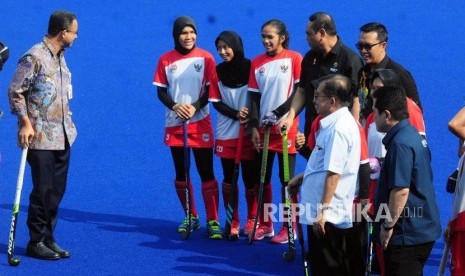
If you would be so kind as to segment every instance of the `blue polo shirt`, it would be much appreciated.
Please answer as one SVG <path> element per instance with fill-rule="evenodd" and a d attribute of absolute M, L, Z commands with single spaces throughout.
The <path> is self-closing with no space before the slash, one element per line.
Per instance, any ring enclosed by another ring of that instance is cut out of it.
<path fill-rule="evenodd" d="M 385 146 L 387 151 L 378 182 L 375 201 L 376 205 L 376 214 L 381 209 L 380 204 L 384 203 L 388 204 L 390 192 L 394 187 L 403 188 L 409 188 L 409 195 L 402 215 L 396 223 L 390 242 L 390 244 L 406 246 L 419 244 L 434 241 L 441 235 L 441 230 L 439 212 L 434 191 L 432 170 L 431 165 L 431 154 L 429 148 L 425 139 L 419 135 L 418 131 L 410 125 L 408 118 L 401 121 L 391 129 L 387 133 L 382 142 Z"/>

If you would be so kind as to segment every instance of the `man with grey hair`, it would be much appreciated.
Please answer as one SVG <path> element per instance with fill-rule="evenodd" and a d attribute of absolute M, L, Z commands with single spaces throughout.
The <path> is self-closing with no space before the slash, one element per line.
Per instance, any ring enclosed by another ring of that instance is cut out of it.
<path fill-rule="evenodd" d="M 307 225 L 310 267 L 313 275 L 351 275 L 347 242 L 348 236 L 352 227 L 352 204 L 354 199 L 360 162 L 361 147 L 359 127 L 347 106 L 352 99 L 352 84 L 350 79 L 341 75 L 329 75 L 319 80 L 314 93 L 313 100 L 316 110 L 322 117 L 319 123 L 320 128 L 316 135 L 316 144 L 307 164 L 305 172 L 294 178 L 289 183 L 290 190 L 302 183 L 301 196 L 301 203 L 305 208 L 306 213 L 301 216 L 300 222 Z"/>
<path fill-rule="evenodd" d="M 69 101 L 72 97 L 71 73 L 68 68 L 64 57 L 65 49 L 71 46 L 78 35 L 78 23 L 75 15 L 67 11 L 56 11 L 50 16 L 48 32 L 41 42 L 37 43 L 20 58 L 17 69 L 8 90 L 8 94 L 12 113 L 17 116 L 19 121 L 18 140 L 19 147 L 29 147 L 27 160 L 31 168 L 33 187 L 30 196 L 27 223 L 29 230 L 30 240 L 26 249 L 26 255 L 39 259 L 54 260 L 69 257 L 70 252 L 61 248 L 55 241 L 54 232 L 57 221 L 58 208 L 66 189 L 67 178 L 70 156 L 70 148 L 75 140 L 77 134 L 75 126 L 72 121 Z"/>

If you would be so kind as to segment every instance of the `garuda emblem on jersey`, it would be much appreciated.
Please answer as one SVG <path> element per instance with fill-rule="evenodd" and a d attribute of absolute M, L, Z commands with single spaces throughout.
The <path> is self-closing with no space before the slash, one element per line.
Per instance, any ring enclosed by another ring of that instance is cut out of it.
<path fill-rule="evenodd" d="M 200 70 L 201 70 L 203 66 L 200 64 L 194 64 L 194 68 L 196 72 L 200 72 Z"/>
<path fill-rule="evenodd" d="M 282 72 L 285 73 L 286 73 L 289 67 L 288 65 L 281 65 L 281 67 L 280 67 Z"/>
<path fill-rule="evenodd" d="M 177 69 L 177 68 L 176 64 L 173 64 L 169 65 L 169 71 L 172 72 L 176 71 Z"/>
<path fill-rule="evenodd" d="M 203 133 L 202 135 L 202 139 L 204 142 L 208 142 L 210 139 L 210 135 L 207 133 Z"/>

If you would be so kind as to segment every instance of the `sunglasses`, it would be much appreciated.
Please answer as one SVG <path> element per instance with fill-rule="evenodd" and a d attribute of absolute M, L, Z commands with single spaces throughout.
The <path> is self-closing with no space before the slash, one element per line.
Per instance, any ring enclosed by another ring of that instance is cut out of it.
<path fill-rule="evenodd" d="M 374 43 L 375 44 L 363 43 L 359 42 L 355 44 L 355 47 L 359 50 L 367 49 L 365 50 L 370 51 L 373 47 L 374 46 L 378 45 L 384 42 L 385 41 L 380 41 L 382 42 Z"/>

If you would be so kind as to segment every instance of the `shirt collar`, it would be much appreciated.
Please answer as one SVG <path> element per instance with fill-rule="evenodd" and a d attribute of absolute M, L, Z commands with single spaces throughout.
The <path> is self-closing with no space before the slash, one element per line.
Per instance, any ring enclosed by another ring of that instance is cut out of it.
<path fill-rule="evenodd" d="M 343 116 L 347 116 L 347 114 L 351 115 L 347 107 L 343 107 L 341 108 L 327 116 L 320 120 L 320 123 L 321 129 L 325 128 L 334 123 L 341 117 Z"/>
<path fill-rule="evenodd" d="M 404 119 L 400 121 L 386 133 L 385 137 L 382 139 L 382 143 L 384 144 L 387 149 L 392 140 L 400 130 L 404 128 L 410 124 L 408 119 Z"/>
<path fill-rule="evenodd" d="M 339 36 L 336 37 L 338 38 L 336 43 L 332 48 L 330 52 L 335 55 L 338 55 L 342 50 L 342 42 Z"/>
<path fill-rule="evenodd" d="M 47 37 L 48 36 L 44 36 L 43 41 L 44 44 L 48 49 L 52 56 L 56 56 L 52 53 L 54 53 L 56 49 L 55 48 Z M 62 56 L 63 55 L 65 50 L 63 49 L 57 53 L 58 56 Z"/>

